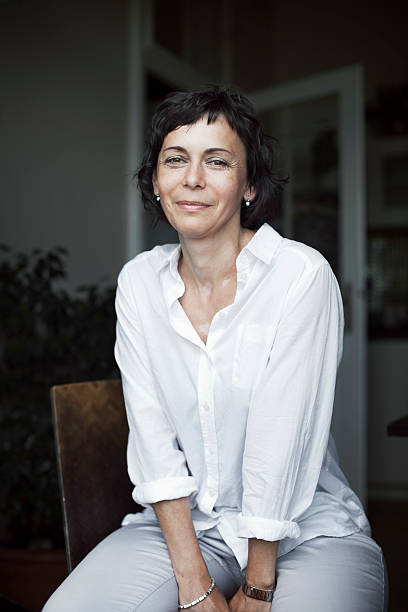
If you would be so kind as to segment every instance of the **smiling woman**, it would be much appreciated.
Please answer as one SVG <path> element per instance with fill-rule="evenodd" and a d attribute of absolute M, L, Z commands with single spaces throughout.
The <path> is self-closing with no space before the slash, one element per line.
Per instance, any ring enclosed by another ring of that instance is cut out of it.
<path fill-rule="evenodd" d="M 177 230 L 181 244 L 159 246 L 128 261 L 119 275 L 116 304 L 118 322 L 115 355 L 120 368 L 129 426 L 128 467 L 135 501 L 146 508 L 143 513 L 125 516 L 121 527 L 98 545 L 80 564 L 46 604 L 46 612 L 124 611 L 163 612 L 194 608 L 198 612 L 384 612 L 387 606 L 386 572 L 381 550 L 370 536 L 370 527 L 360 502 L 340 468 L 336 448 L 330 429 L 337 369 L 342 355 L 344 319 L 340 289 L 329 264 L 317 250 L 281 236 L 270 224 L 283 183 L 273 171 L 273 140 L 265 136 L 249 102 L 237 92 L 209 87 L 203 91 L 170 94 L 159 107 L 153 119 L 150 141 L 138 177 L 145 206 Z"/>
<path fill-rule="evenodd" d="M 242 199 L 249 201 L 255 196 L 255 189 L 248 184 L 247 177 L 245 148 L 237 134 L 223 117 L 219 117 L 212 123 L 208 123 L 208 115 L 190 126 L 181 126 L 166 135 L 158 158 L 157 169 L 153 177 L 154 192 L 160 195 L 160 202 L 164 213 L 168 221 L 182 237 L 203 238 L 219 232 L 226 231 L 229 226 L 240 225 L 240 212 Z"/>
<path fill-rule="evenodd" d="M 255 206 L 244 206 L 241 210 L 241 226 L 255 230 L 265 222 L 273 221 L 283 186 L 287 179 L 282 179 L 276 174 L 274 166 L 275 153 L 277 146 L 276 140 L 264 133 L 248 100 L 238 92 L 213 88 L 191 93 L 176 92 L 167 96 L 157 109 L 154 117 L 149 141 L 140 170 L 137 174 L 145 208 L 153 212 L 157 219 L 167 220 L 161 205 L 156 199 L 153 189 L 154 179 L 165 152 L 168 165 L 181 167 L 191 161 L 188 150 L 183 147 L 182 143 L 174 140 L 183 131 L 190 147 L 188 136 L 195 127 L 213 127 L 214 122 L 219 124 L 215 130 L 199 130 L 209 143 L 207 151 L 201 149 L 200 154 L 206 155 L 201 161 L 201 166 L 217 168 L 232 168 L 241 162 L 240 170 L 246 169 L 246 180 L 249 187 L 255 190 L 250 202 Z M 244 204 L 241 193 L 236 203 Z M 171 149 L 166 141 L 171 137 Z M 223 146 L 222 142 L 224 136 L 227 140 Z M 218 130 L 221 141 L 217 140 Z M 210 138 L 211 132 L 214 139 Z"/>

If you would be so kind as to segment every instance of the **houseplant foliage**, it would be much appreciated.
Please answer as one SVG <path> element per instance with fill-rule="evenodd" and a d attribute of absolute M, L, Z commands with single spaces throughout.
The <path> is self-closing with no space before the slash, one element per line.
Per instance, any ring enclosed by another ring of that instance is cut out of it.
<path fill-rule="evenodd" d="M 0 478 L 2 485 L 0 504 L 3 544 L 22 546 L 49 546 L 62 544 L 62 524 L 49 390 L 52 385 L 80 381 L 118 377 L 113 355 L 115 331 L 114 288 L 95 285 L 80 287 L 76 292 L 69 292 L 63 288 L 68 254 L 64 248 L 56 248 L 47 252 L 37 249 L 28 254 L 14 252 L 2 245 L 0 252 Z"/>

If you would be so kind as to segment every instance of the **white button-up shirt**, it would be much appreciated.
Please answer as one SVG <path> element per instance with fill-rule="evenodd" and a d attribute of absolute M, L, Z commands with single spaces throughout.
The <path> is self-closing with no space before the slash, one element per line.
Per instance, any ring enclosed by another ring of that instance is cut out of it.
<path fill-rule="evenodd" d="M 362 507 L 338 465 L 337 451 L 330 431 L 337 368 L 341 359 L 344 321 L 341 296 L 336 278 L 324 257 L 313 248 L 282 236 L 270 226 L 264 223 L 236 259 L 237 289 L 234 302 L 215 314 L 204 345 L 179 302 L 185 288 L 178 271 L 180 245 L 163 245 L 141 254 L 125 265 L 119 276 L 116 304 L 118 321 L 115 354 L 121 373 L 129 425 L 128 466 L 135 501 L 147 508 L 142 514 L 126 516 L 123 523 L 156 521 L 151 503 L 190 495 L 193 520 L 199 537 L 201 531 L 216 526 L 227 545 L 231 548 L 243 569 L 247 564 L 247 538 L 280 540 L 278 557 L 304 541 L 320 535 L 343 536 L 361 530 L 370 535 L 370 527 Z"/>

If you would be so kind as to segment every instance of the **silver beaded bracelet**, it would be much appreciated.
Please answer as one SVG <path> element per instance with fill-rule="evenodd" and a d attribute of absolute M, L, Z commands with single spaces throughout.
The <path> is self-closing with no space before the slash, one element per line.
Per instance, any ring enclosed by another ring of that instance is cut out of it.
<path fill-rule="evenodd" d="M 187 604 L 180 605 L 179 603 L 178 608 L 179 609 L 188 609 L 198 604 L 208 597 L 211 594 L 215 587 L 215 582 L 213 578 L 211 578 L 211 584 L 208 590 L 202 595 L 197 599 Z"/>

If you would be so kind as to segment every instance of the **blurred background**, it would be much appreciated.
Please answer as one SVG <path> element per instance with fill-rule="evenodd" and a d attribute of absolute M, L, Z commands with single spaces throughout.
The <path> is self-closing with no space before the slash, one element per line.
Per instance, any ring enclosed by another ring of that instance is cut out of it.
<path fill-rule="evenodd" d="M 112 356 L 114 337 L 113 295 L 118 272 L 126 260 L 155 244 L 178 240 L 173 231 L 162 224 L 155 229 L 142 206 L 132 176 L 139 164 L 152 112 L 167 92 L 214 83 L 236 85 L 252 100 L 268 132 L 281 142 L 280 170 L 291 177 L 274 227 L 285 236 L 314 246 L 328 258 L 339 280 L 345 307 L 346 328 L 343 361 L 339 372 L 333 427 L 343 469 L 367 509 L 375 538 L 384 549 L 390 573 L 390 612 L 408 611 L 408 598 L 402 553 L 408 544 L 408 437 L 388 434 L 387 425 L 408 414 L 408 47 L 406 2 L 291 0 L 208 0 L 204 3 L 181 0 L 71 0 L 0 0 L 0 198 L 0 312 L 3 324 L 0 333 L 1 393 L 0 402 L 0 540 L 0 593 L 35 611 L 65 574 L 63 543 L 48 393 L 51 384 L 118 376 Z M 38 562 L 28 571 L 28 553 Z"/>

